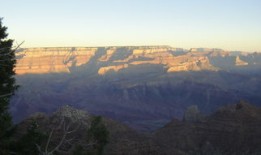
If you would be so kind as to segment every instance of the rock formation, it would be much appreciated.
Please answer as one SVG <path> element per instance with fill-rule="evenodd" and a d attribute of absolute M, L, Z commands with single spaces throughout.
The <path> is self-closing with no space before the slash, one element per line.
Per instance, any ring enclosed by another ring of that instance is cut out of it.
<path fill-rule="evenodd" d="M 116 72 L 128 68 L 132 65 L 142 65 L 144 64 L 161 65 L 169 72 L 192 71 L 200 71 L 204 70 L 215 71 L 222 69 L 222 61 L 233 61 L 226 58 L 231 57 L 235 57 L 235 64 L 230 65 L 230 68 L 244 66 L 250 64 L 260 65 L 260 62 L 256 62 L 255 58 L 247 58 L 254 55 L 243 55 L 248 62 L 242 60 L 240 56 L 231 53 L 231 56 L 226 52 L 220 49 L 193 48 L 188 51 L 182 49 L 165 46 L 150 46 L 146 47 L 121 47 L 87 48 L 31 48 L 20 50 L 17 54 L 17 59 L 16 74 L 34 74 L 57 73 L 69 73 L 71 67 L 78 67 L 84 65 L 88 65 L 91 58 L 95 62 L 97 67 L 99 67 L 97 74 L 102 75 L 106 74 L 110 69 Z M 217 63 L 212 63 L 212 61 Z"/>
<path fill-rule="evenodd" d="M 222 68 L 214 63 L 213 65 L 209 59 L 226 59 L 226 57 L 231 57 L 228 52 L 218 49 L 193 48 L 188 52 L 182 49 L 165 46 L 149 46 L 145 47 L 127 47 L 121 51 L 121 47 L 90 48 L 74 48 L 76 47 L 68 48 L 31 48 L 20 50 L 17 54 L 16 74 L 34 74 L 57 73 L 63 73 L 61 72 L 69 73 L 71 67 L 78 67 L 84 65 L 88 65 L 89 61 L 96 56 L 95 61 L 99 68 L 96 74 L 102 75 L 106 74 L 109 70 L 113 70 L 115 72 L 125 69 L 132 65 L 154 64 L 163 66 L 169 72 L 192 71 L 201 71 L 203 70 L 216 71 Z M 244 61 L 238 56 L 231 56 L 235 58 L 235 66 L 244 66 L 249 64 L 248 62 Z M 250 62 L 255 65 L 258 63 Z M 98 54 L 99 50 L 102 54 Z"/>
<path fill-rule="evenodd" d="M 237 55 L 236 60 L 235 62 L 236 66 L 244 66 L 248 65 L 248 63 L 242 60 L 241 60 L 239 56 L 238 57 Z"/>
<path fill-rule="evenodd" d="M 35 74 L 56 73 L 69 72 L 69 68 L 73 66 L 80 66 L 80 65 L 88 63 L 91 57 L 95 55 L 97 48 L 28 48 L 30 49 L 25 49 L 17 53 L 17 57 L 18 57 L 17 61 L 16 70 L 15 68 L 17 74 Z"/>
<path fill-rule="evenodd" d="M 121 64 L 123 65 L 114 66 L 110 66 L 102 67 L 98 70 L 98 74 L 100 75 L 104 75 L 105 74 L 109 71 L 112 71 L 117 72 L 123 69 L 128 67 L 128 64 Z"/>

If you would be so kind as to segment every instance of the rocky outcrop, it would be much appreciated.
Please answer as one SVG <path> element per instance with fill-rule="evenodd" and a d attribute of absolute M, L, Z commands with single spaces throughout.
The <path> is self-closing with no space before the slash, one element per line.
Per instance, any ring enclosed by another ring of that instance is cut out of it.
<path fill-rule="evenodd" d="M 152 47 L 147 48 L 135 49 L 133 51 L 133 55 L 140 55 L 149 54 L 160 53 L 167 52 L 173 48 L 170 47 Z"/>
<path fill-rule="evenodd" d="M 101 75 L 103 75 L 110 71 L 118 72 L 119 71 L 123 69 L 128 67 L 128 64 L 121 64 L 123 65 L 114 66 L 110 66 L 102 67 L 98 70 L 98 74 Z"/>
<path fill-rule="evenodd" d="M 218 69 L 218 68 L 211 65 L 207 57 L 186 57 L 184 55 L 182 59 L 177 58 L 177 60 L 172 62 L 168 63 L 169 67 L 168 72 L 172 72 L 189 71 L 203 71 L 201 70 L 217 71 Z M 182 61 L 179 61 L 180 60 Z"/>
<path fill-rule="evenodd" d="M 106 50 L 106 54 L 101 56 L 99 59 L 99 61 L 105 61 L 105 62 L 110 60 L 110 59 L 112 56 L 117 50 L 117 48 L 115 47 L 113 48 L 109 48 L 111 49 Z"/>
<path fill-rule="evenodd" d="M 244 66 L 248 65 L 248 63 L 242 60 L 241 60 L 239 56 L 236 57 L 235 65 L 238 66 Z"/>

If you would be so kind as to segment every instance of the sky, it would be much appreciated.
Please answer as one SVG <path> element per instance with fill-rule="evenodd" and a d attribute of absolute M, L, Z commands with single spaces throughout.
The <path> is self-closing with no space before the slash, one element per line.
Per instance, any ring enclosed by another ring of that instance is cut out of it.
<path fill-rule="evenodd" d="M 8 27 L 9 38 L 14 39 L 18 43 L 25 41 L 22 47 L 62 47 L 66 46 L 71 47 L 80 46 L 84 47 L 95 46 L 130 46 L 153 45 L 168 45 L 174 47 L 186 48 L 186 49 L 199 47 L 214 48 L 221 48 L 227 50 L 236 50 L 253 52 L 256 51 L 261 51 L 261 0 L 0 0 L 0 17 L 3 17 L 3 24 Z"/>

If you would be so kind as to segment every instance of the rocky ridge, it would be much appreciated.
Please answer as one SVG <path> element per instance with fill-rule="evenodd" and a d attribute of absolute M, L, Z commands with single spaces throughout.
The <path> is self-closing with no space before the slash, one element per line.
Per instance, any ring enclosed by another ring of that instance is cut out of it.
<path fill-rule="evenodd" d="M 228 155 L 235 154 L 240 155 L 249 154 L 253 155 L 260 154 L 261 152 L 259 145 L 261 144 L 261 138 L 257 138 L 261 136 L 260 128 L 261 126 L 261 113 L 260 108 L 257 108 L 249 104 L 244 102 L 239 102 L 241 103 L 231 105 L 229 106 L 223 107 L 213 114 L 197 121 L 184 121 L 174 120 L 159 130 L 155 134 L 155 140 L 165 152 L 166 154 L 170 154 L 178 148 L 182 152 L 185 154 L 203 154 L 201 155 L 216 154 Z"/>
<path fill-rule="evenodd" d="M 165 46 L 149 46 L 147 47 L 95 47 L 91 48 L 79 47 L 57 48 L 33 48 L 21 49 L 17 54 L 17 64 L 15 69 L 17 74 L 35 74 L 58 73 L 69 73 L 73 67 L 86 66 L 92 67 L 93 63 L 89 63 L 91 61 L 95 62 L 98 68 L 97 75 L 104 75 L 110 71 L 117 72 L 131 67 L 131 66 L 151 64 L 152 65 L 161 65 L 165 68 L 167 72 L 194 71 L 200 71 L 204 70 L 213 71 L 222 70 L 224 66 L 222 66 L 225 61 L 229 66 L 229 68 L 252 65 L 261 65 L 260 61 L 255 57 L 260 57 L 261 53 L 252 54 L 251 52 L 244 55 L 233 55 L 228 52 L 218 49 L 193 48 L 189 50 L 182 49 Z"/>

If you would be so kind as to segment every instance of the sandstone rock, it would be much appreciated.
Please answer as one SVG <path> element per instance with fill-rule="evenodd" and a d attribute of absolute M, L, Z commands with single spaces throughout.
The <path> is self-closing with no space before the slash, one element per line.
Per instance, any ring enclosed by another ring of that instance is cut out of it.
<path fill-rule="evenodd" d="M 248 65 L 248 63 L 242 60 L 241 60 L 239 56 L 238 57 L 237 55 L 236 60 L 235 62 L 236 66 L 244 66 Z"/>
<path fill-rule="evenodd" d="M 128 67 L 128 64 L 122 64 L 124 65 L 112 66 L 102 67 L 98 70 L 98 74 L 100 75 L 104 75 L 105 74 L 109 71 L 111 71 L 118 72 L 118 71 Z"/>
<path fill-rule="evenodd" d="M 116 52 L 117 48 L 113 47 L 115 48 L 111 48 L 107 50 L 105 55 L 104 55 L 98 60 L 101 61 L 109 61 L 113 54 Z"/>
<path fill-rule="evenodd" d="M 143 46 L 141 47 L 111 47 L 89 48 L 85 47 L 57 48 L 29 48 L 20 50 L 17 54 L 17 64 L 15 70 L 17 74 L 34 74 L 57 73 L 70 73 L 72 67 L 86 66 L 90 68 L 97 68 L 97 75 L 104 75 L 110 70 L 117 72 L 122 69 L 130 67 L 132 65 L 155 65 L 164 66 L 167 72 L 196 71 L 201 71 L 205 70 L 210 71 L 224 70 L 235 69 L 233 68 L 249 65 L 260 65 L 260 53 L 252 54 L 241 54 L 241 52 L 228 52 L 220 49 L 202 48 L 193 48 L 188 51 L 178 48 L 172 48 L 168 46 Z M 93 62 L 89 63 L 91 59 Z"/>
<path fill-rule="evenodd" d="M 85 64 L 89 61 L 91 57 L 95 55 L 97 48 L 27 48 L 29 49 L 24 49 L 24 50 L 17 53 L 17 57 L 18 57 L 16 68 L 15 67 L 16 74 L 35 74 L 56 73 L 69 72 L 69 68 L 73 66 L 79 66 Z"/>

